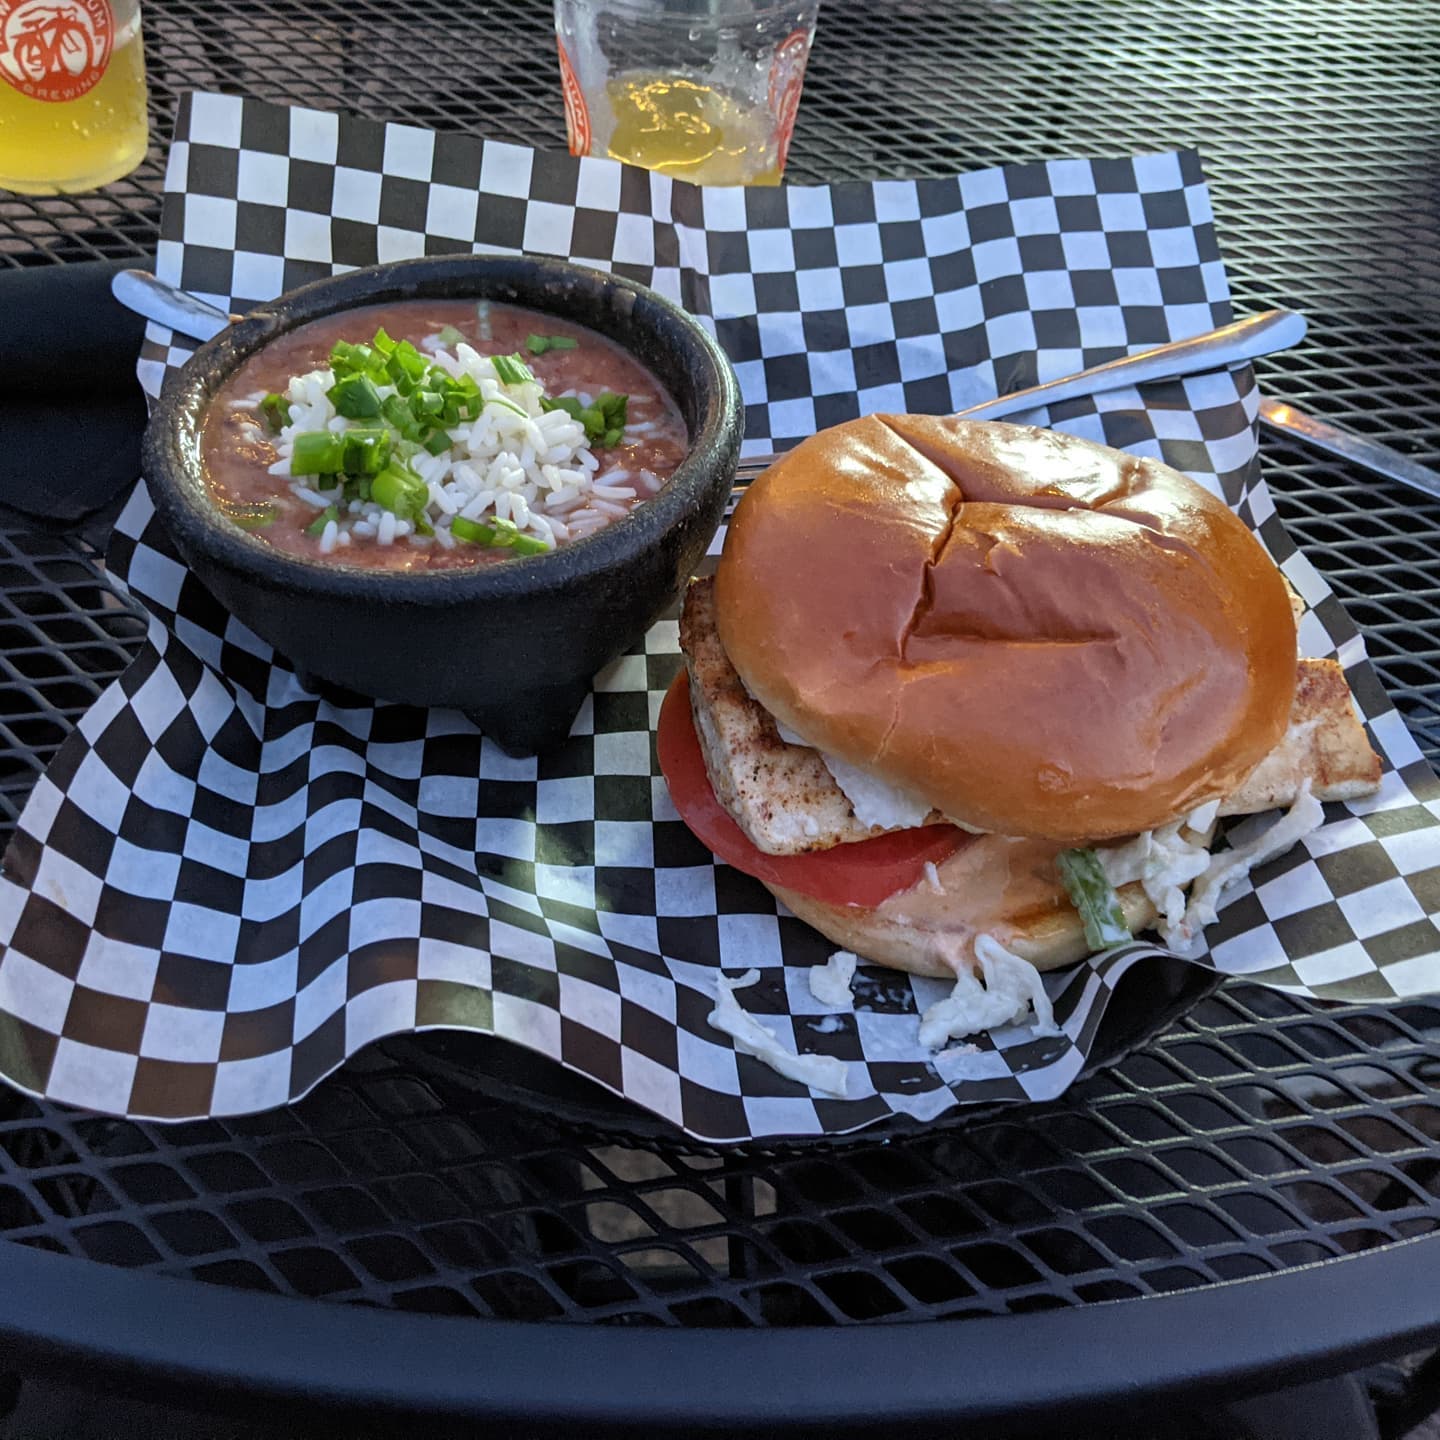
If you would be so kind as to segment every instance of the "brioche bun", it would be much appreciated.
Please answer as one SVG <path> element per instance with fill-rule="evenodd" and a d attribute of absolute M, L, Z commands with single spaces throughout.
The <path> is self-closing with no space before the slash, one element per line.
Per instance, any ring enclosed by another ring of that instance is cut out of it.
<path fill-rule="evenodd" d="M 1285 582 L 1249 528 L 1201 486 L 1163 465 L 1039 428 L 914 416 L 872 416 L 824 431 L 793 449 L 753 484 L 736 510 L 716 577 L 717 620 L 724 647 L 751 696 L 811 744 L 923 798 L 964 827 L 1076 844 L 1153 829 L 1235 789 L 1284 734 L 1294 693 L 1296 632 Z"/>

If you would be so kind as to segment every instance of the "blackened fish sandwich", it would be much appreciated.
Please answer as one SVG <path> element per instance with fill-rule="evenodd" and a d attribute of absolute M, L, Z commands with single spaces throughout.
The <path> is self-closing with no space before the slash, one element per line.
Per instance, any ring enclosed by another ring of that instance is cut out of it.
<path fill-rule="evenodd" d="M 691 585 L 680 628 L 688 668 L 663 707 L 659 751 L 678 813 L 720 857 L 759 879 L 798 916 L 859 958 L 939 978 L 984 974 L 991 989 L 1153 929 L 1176 948 L 1193 946 L 1226 887 L 1321 823 L 1321 802 L 1372 793 L 1380 772 L 1336 663 L 1297 659 L 1295 597 L 1257 538 L 1218 498 L 1170 467 L 1040 428 L 910 416 L 872 416 L 822 432 L 788 453 L 753 484 L 736 509 L 715 578 Z M 1220 816 L 1286 811 L 1243 844 L 1212 850 Z"/>

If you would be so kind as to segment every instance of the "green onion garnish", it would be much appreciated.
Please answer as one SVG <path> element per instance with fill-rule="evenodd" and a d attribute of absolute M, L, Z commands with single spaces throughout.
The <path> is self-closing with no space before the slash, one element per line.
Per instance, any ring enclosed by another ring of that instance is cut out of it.
<path fill-rule="evenodd" d="M 320 536 L 324 531 L 328 523 L 332 521 L 338 521 L 338 510 L 332 505 L 325 508 L 310 525 L 306 527 L 304 533 L 310 536 Z"/>
<path fill-rule="evenodd" d="M 453 325 L 447 324 L 438 332 L 438 339 L 442 345 L 453 346 L 463 342 L 465 338 L 462 332 Z"/>
<path fill-rule="evenodd" d="M 628 396 L 606 392 L 599 396 L 586 408 L 576 397 L 540 397 L 540 405 L 543 412 L 560 410 L 581 423 L 592 446 L 603 448 L 621 443 L 627 418 Z"/>
<path fill-rule="evenodd" d="M 450 525 L 450 532 L 456 539 L 472 543 L 490 544 L 495 532 L 486 526 L 460 516 L 452 517 Z"/>
<path fill-rule="evenodd" d="M 259 406 L 262 415 L 271 431 L 277 434 L 285 426 L 289 424 L 291 419 L 291 407 L 284 394 L 271 392 L 265 395 Z"/>
<path fill-rule="evenodd" d="M 342 434 L 342 468 L 348 476 L 373 476 L 385 468 L 391 457 L 393 441 L 390 431 L 382 426 L 366 427 L 354 426 Z"/>
<path fill-rule="evenodd" d="M 372 341 L 373 348 L 383 356 L 388 357 L 395 348 L 396 343 L 381 326 L 376 331 Z"/>
<path fill-rule="evenodd" d="M 222 512 L 241 529 L 251 531 L 266 528 L 278 518 L 278 511 L 275 506 L 253 505 L 239 505 L 232 507 L 222 507 Z"/>
<path fill-rule="evenodd" d="M 572 350 L 578 348 L 578 341 L 572 337 L 562 336 L 544 336 L 532 334 L 527 337 L 525 344 L 527 349 L 532 355 L 539 356 L 551 350 Z"/>
<path fill-rule="evenodd" d="M 418 517 L 428 503 L 429 495 L 428 486 L 412 470 L 393 464 L 371 479 L 371 499 L 396 514 L 398 518 L 411 519 Z"/>
<path fill-rule="evenodd" d="M 451 534 L 457 539 L 490 547 L 513 549 L 517 554 L 530 555 L 546 553 L 550 547 L 543 540 L 523 533 L 511 522 L 495 516 L 490 523 L 481 523 L 456 516 L 450 522 Z"/>
<path fill-rule="evenodd" d="M 1087 943 L 1093 952 L 1125 943 L 1133 938 L 1127 923 L 1116 891 L 1106 876 L 1094 849 L 1081 848 L 1060 852 L 1056 863 L 1070 898 L 1082 918 Z"/>
<path fill-rule="evenodd" d="M 502 383 L 508 386 L 534 380 L 534 374 L 518 355 L 496 355 L 491 358 L 496 373 Z"/>
<path fill-rule="evenodd" d="M 382 404 L 382 417 L 405 439 L 419 444 L 424 429 L 413 413 L 404 396 L 396 394 L 386 397 Z"/>
<path fill-rule="evenodd" d="M 349 374 L 335 381 L 330 392 L 330 398 L 338 414 L 350 419 L 369 419 L 381 415 L 381 398 L 373 381 L 364 372 Z"/>
<path fill-rule="evenodd" d="M 291 475 L 331 475 L 343 470 L 343 439 L 341 435 L 326 431 L 310 431 L 297 434 L 294 438 L 290 469 Z"/>
<path fill-rule="evenodd" d="M 497 395 L 490 398 L 486 403 L 490 405 L 497 405 L 524 416 L 528 415 L 527 411 L 517 403 L 503 395 Z"/>
<path fill-rule="evenodd" d="M 448 452 L 452 443 L 448 434 L 443 429 L 436 429 L 429 434 L 423 443 L 423 448 L 434 457 Z"/>

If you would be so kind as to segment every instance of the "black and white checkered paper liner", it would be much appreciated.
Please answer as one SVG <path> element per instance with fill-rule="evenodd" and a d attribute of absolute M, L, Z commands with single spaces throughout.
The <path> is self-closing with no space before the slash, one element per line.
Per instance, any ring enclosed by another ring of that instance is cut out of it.
<path fill-rule="evenodd" d="M 708 1141 L 846 1132 L 896 1112 L 927 1119 L 965 1102 L 1045 1100 L 1077 1075 L 1118 979 L 1153 948 L 1139 943 L 1048 979 L 1064 1035 L 1040 1039 L 1015 1026 L 932 1056 L 918 1046 L 916 1013 L 946 991 L 940 983 L 862 968 L 855 1014 L 827 1015 L 809 993 L 806 972 L 833 948 L 745 876 L 716 861 L 677 819 L 656 766 L 652 726 L 680 658 L 673 620 L 600 676 L 566 746 L 539 759 L 508 757 L 456 713 L 319 699 L 191 577 L 157 526 L 143 484 L 119 521 L 110 572 L 153 616 L 142 655 L 98 700 L 32 793 L 0 880 L 0 1073 L 22 1090 L 101 1111 L 172 1119 L 253 1112 L 298 1098 L 361 1046 L 389 1033 L 442 1026 L 487 1031 L 548 1055 Z M 158 272 L 232 311 L 349 267 L 446 250 L 564 255 L 647 282 L 711 322 L 741 376 L 751 451 L 782 447 L 824 426 L 877 410 L 946 411 L 1228 319 L 1227 289 L 1198 160 L 1189 153 L 1014 166 L 949 179 L 763 190 L 703 190 L 613 163 L 203 94 L 182 107 L 168 175 Z M 1209 934 L 1209 966 L 1303 994 L 1372 999 L 1440 989 L 1440 840 L 1436 783 L 1381 689 L 1339 604 L 1281 531 L 1256 465 L 1254 378 L 1246 370 L 1075 403 L 1032 418 L 1171 463 L 1219 491 L 1258 532 L 1310 607 L 1301 632 L 1306 654 L 1340 656 L 1387 771 L 1377 798 L 1329 810 L 1325 827 L 1240 887 Z M 741 998 L 785 1043 L 846 1061 L 849 1098 L 817 1098 L 745 1055 L 707 1024 L 717 974 L 754 966 L 763 978 Z M 140 365 L 150 394 L 189 349 L 153 326 Z"/>

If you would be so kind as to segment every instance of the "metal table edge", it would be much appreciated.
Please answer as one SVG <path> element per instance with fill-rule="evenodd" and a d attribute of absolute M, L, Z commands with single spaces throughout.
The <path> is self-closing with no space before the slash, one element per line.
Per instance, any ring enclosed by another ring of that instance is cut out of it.
<path fill-rule="evenodd" d="M 1336 1374 L 1440 1339 L 1440 1308 L 1435 1302 L 1440 1233 L 1285 1271 L 1174 1293 L 1022 1314 L 935 1322 L 802 1328 L 785 1331 L 584 1327 L 565 1323 L 470 1320 L 241 1291 L 95 1263 L 0 1241 L 0 1360 L 59 1375 L 201 1401 L 225 1396 L 251 1410 L 270 1405 L 487 1422 L 523 1420 L 528 1434 L 550 1427 L 682 1429 L 762 1426 L 768 1431 L 985 1420 L 1002 1424 L 1063 1410 L 1068 1422 L 1164 1394 L 1226 1401 Z M 1291 1323 L 1296 1312 L 1324 1315 L 1300 1350 Z M 1026 1398 L 1017 1402 L 1012 1370 L 1017 1355 L 1030 1356 Z M 115 1314 L 147 1317 L 116 1339 Z"/>

